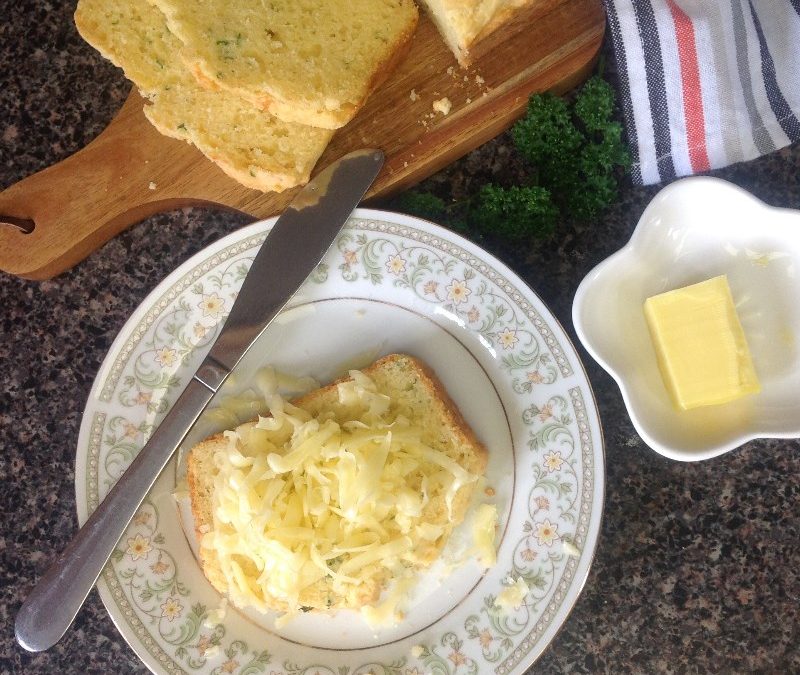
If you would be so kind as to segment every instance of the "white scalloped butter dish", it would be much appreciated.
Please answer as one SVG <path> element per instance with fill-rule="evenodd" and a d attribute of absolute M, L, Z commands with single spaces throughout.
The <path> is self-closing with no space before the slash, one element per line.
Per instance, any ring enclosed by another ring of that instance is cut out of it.
<path fill-rule="evenodd" d="M 725 181 L 707 177 L 694 177 L 677 181 L 658 193 L 645 210 L 628 244 L 594 268 L 579 285 L 573 304 L 573 323 L 584 348 L 617 380 L 635 429 L 652 449 L 670 458 L 686 462 L 712 458 L 759 437 L 800 437 L 800 356 L 797 349 L 800 324 L 800 211 L 770 207 L 744 190 Z M 643 302 L 650 296 L 726 274 L 763 390 L 728 404 L 678 411 L 672 404 L 662 379 L 643 311 Z"/>

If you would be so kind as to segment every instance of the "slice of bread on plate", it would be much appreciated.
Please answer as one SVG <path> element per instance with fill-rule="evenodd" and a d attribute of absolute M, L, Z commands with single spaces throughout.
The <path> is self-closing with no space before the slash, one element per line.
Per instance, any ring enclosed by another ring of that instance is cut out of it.
<path fill-rule="evenodd" d="M 521 9 L 532 4 L 538 0 L 420 0 L 444 39 L 462 67 L 467 67 L 471 63 L 470 51 L 478 42 L 505 24 Z"/>
<path fill-rule="evenodd" d="M 274 0 L 270 2 L 211 0 L 196 4 L 185 0 L 150 0 L 166 15 L 170 29 L 183 43 L 185 60 L 200 81 L 209 86 L 229 91 L 286 121 L 333 129 L 345 125 L 362 106 L 370 92 L 382 82 L 405 52 L 417 24 L 418 12 L 413 0 Z"/>
<path fill-rule="evenodd" d="M 187 480 L 202 569 L 213 586 L 236 606 L 289 613 L 375 607 L 384 591 L 395 582 L 407 581 L 437 560 L 454 527 L 463 520 L 479 477 L 485 470 L 488 455 L 432 371 L 417 358 L 394 353 L 347 377 L 288 403 L 279 398 L 270 401 L 271 415 L 207 439 L 192 448 L 187 459 Z"/>
<path fill-rule="evenodd" d="M 230 176 L 245 186 L 262 191 L 281 191 L 307 182 L 317 160 L 330 141 L 333 132 L 298 124 L 287 123 L 233 96 L 201 87 L 180 59 L 181 44 L 168 29 L 163 15 L 145 0 L 80 0 L 75 15 L 76 24 L 81 35 L 105 57 L 121 68 L 150 102 L 144 109 L 146 117 L 162 134 L 191 143 Z"/>

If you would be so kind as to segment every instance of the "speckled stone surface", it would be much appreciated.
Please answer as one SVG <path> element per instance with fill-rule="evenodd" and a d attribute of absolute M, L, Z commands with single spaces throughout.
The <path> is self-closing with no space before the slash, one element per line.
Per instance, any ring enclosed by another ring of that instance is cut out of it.
<path fill-rule="evenodd" d="M 607 466 L 605 515 L 595 561 L 581 597 L 563 628 L 531 672 L 690 673 L 800 672 L 800 443 L 795 440 L 754 441 L 722 458 L 699 464 L 680 464 L 663 459 L 645 447 L 633 429 L 615 383 L 579 347 L 595 391 L 605 433 Z M 109 346 L 129 315 L 166 274 L 201 248 L 245 223 L 245 219 L 210 210 L 183 210 L 155 216 L 121 234 L 74 269 L 48 282 L 30 282 L 0 274 L 0 619 L 0 673 L 141 673 L 147 671 L 113 626 L 94 591 L 71 629 L 56 647 L 37 655 L 26 654 L 14 641 L 13 620 L 20 603 L 54 554 L 64 547 L 76 528 L 73 487 L 75 450 L 83 407 L 93 379 Z M 71 20 L 74 3 L 4 2 L 0 37 L 0 189 L 71 154 L 99 133 L 121 104 L 129 88 L 119 73 L 79 40 Z M 535 288 L 574 339 L 570 316 L 571 299 L 580 280 L 595 264 L 625 243 L 643 209 L 660 186 L 639 189 L 626 184 L 618 202 L 602 221 L 589 226 L 562 228 L 556 246 L 513 247 L 501 242 L 481 242 Z M 753 192 L 769 204 L 800 208 L 800 146 L 715 173 Z M 508 139 L 503 136 L 427 181 L 439 192 L 463 194 L 510 165 Z"/>

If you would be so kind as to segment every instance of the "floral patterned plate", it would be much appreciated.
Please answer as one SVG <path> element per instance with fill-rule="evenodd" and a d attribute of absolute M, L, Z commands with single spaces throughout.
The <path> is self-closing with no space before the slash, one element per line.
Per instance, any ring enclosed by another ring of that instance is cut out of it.
<path fill-rule="evenodd" d="M 419 356 L 434 369 L 488 450 L 487 493 L 500 513 L 497 565 L 484 573 L 472 560 L 451 570 L 445 563 L 421 578 L 405 620 L 398 626 L 372 629 L 356 613 L 340 612 L 333 616 L 302 615 L 279 629 L 271 616 L 220 609 L 221 598 L 205 579 L 194 555 L 197 546 L 186 519 L 179 459 L 162 474 L 120 542 L 97 584 L 102 598 L 117 627 L 147 666 L 155 673 L 222 673 L 282 675 L 450 675 L 524 672 L 547 646 L 575 603 L 589 571 L 601 521 L 604 486 L 604 458 L 600 424 L 589 383 L 570 340 L 538 297 L 501 262 L 453 233 L 424 221 L 384 212 L 357 209 L 325 259 L 254 348 L 218 397 L 241 391 L 261 364 L 323 382 L 386 353 L 402 351 Z M 130 318 L 113 345 L 95 381 L 83 418 L 76 463 L 76 489 L 79 518 L 82 523 L 131 461 L 199 364 L 214 338 L 272 221 L 251 224 L 200 252 L 165 279 Z M 444 559 L 451 562 L 464 539 L 460 532 Z M 194 430 L 187 447 L 211 430 L 207 423 Z M 512 585 L 528 589 L 523 598 L 505 590 Z M 512 602 L 496 603 L 501 592 Z"/>

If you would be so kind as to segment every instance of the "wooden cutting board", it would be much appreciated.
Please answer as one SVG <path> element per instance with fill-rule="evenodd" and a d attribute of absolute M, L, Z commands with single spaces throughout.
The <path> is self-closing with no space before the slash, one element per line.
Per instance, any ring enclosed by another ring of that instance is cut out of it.
<path fill-rule="evenodd" d="M 345 127 L 339 130 L 317 165 L 319 169 L 352 150 L 365 147 L 379 147 L 386 153 L 386 164 L 367 197 L 387 196 L 415 184 L 505 130 L 523 113 L 530 93 L 549 90 L 562 94 L 587 77 L 602 43 L 606 19 L 600 0 L 542 0 L 507 27 L 496 32 L 479 44 L 472 67 L 461 70 L 430 21 L 422 16 L 407 58 L 381 87 L 373 93 L 363 110 Z M 47 279 L 69 269 L 122 230 L 156 212 L 189 205 L 211 205 L 235 209 L 259 219 L 279 213 L 296 192 L 262 193 L 239 186 L 190 145 L 159 135 L 142 114 L 143 101 L 134 90 L 108 127 L 92 143 L 68 158 L 17 183 L 0 193 L 0 270 L 31 279 Z M 432 102 L 447 96 L 453 107 L 447 116 L 433 110 Z"/>

